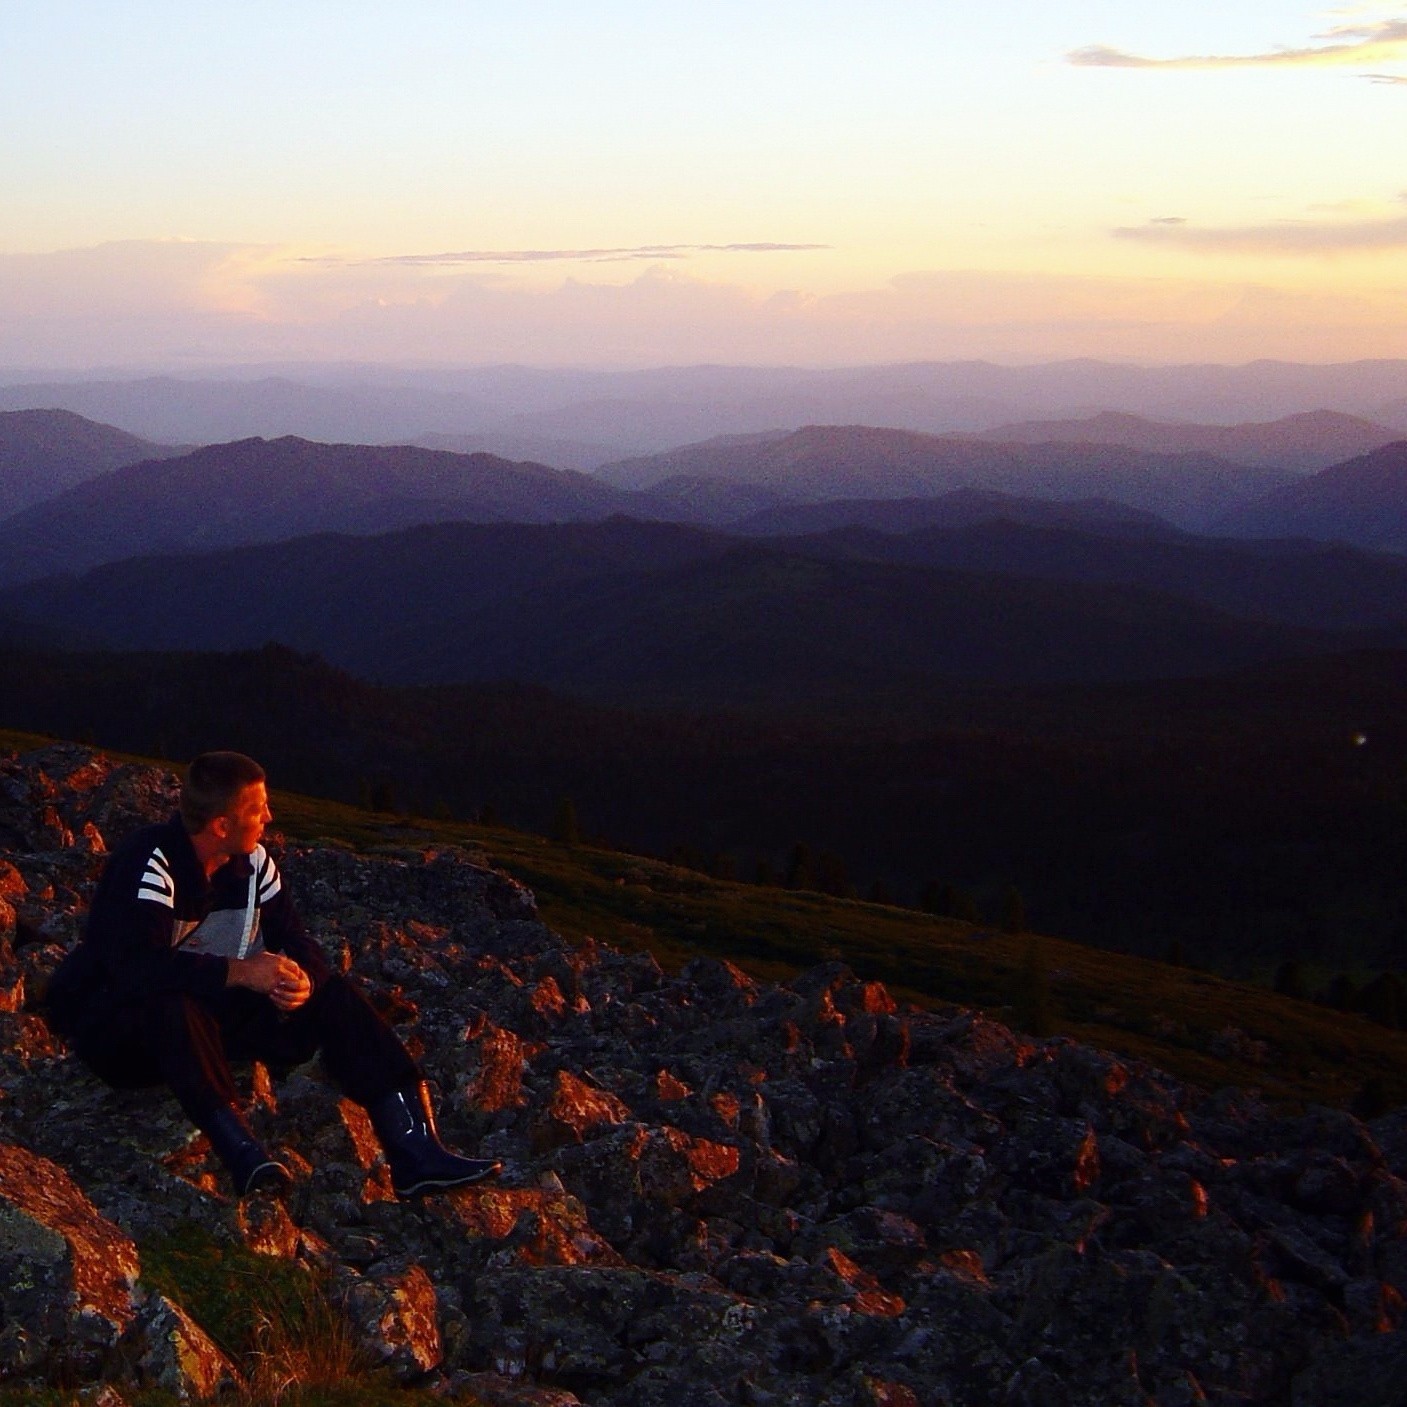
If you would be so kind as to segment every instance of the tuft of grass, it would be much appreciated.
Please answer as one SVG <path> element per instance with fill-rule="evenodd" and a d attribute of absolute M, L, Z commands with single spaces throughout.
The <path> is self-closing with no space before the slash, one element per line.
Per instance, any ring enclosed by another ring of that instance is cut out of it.
<path fill-rule="evenodd" d="M 220 1240 L 194 1223 L 183 1224 L 170 1234 L 141 1245 L 142 1283 L 182 1306 L 238 1365 L 257 1357 L 272 1345 L 327 1326 L 313 1323 L 314 1304 L 322 1287 L 312 1271 L 297 1263 L 256 1254 L 240 1246 Z"/>
<path fill-rule="evenodd" d="M 259 1255 L 221 1239 L 189 1222 L 170 1234 L 141 1245 L 142 1283 L 180 1304 L 232 1359 L 244 1378 L 245 1388 L 220 1399 L 230 1407 L 406 1407 L 425 1407 L 444 1398 L 429 1392 L 402 1387 L 377 1370 L 357 1342 L 348 1321 L 329 1296 L 326 1276 L 299 1263 Z M 158 1396 L 140 1407 L 164 1407 L 165 1399 Z"/>

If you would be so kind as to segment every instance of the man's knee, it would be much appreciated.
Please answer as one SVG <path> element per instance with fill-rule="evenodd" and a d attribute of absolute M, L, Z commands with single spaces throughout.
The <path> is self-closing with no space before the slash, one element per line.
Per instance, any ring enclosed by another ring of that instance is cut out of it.
<path fill-rule="evenodd" d="M 153 993 L 147 1000 L 89 1013 L 76 1030 L 72 1040 L 79 1057 L 104 1081 L 118 1087 L 138 1087 L 168 1082 L 166 1070 L 174 1061 L 178 1066 L 190 1058 L 193 1049 L 208 1049 L 219 1041 L 218 1025 L 209 1011 L 187 993 Z"/>

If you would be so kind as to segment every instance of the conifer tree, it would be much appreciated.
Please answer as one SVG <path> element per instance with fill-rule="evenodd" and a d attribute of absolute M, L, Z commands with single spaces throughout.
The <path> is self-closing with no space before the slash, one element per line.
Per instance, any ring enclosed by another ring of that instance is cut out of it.
<path fill-rule="evenodd" d="M 1279 994 L 1302 1000 L 1308 995 L 1302 965 L 1297 959 L 1287 958 L 1277 968 L 1274 981 L 1274 990 Z"/>
<path fill-rule="evenodd" d="M 1014 884 L 1007 889 L 1003 899 L 1001 926 L 1004 931 L 1011 934 L 1024 933 L 1027 929 L 1027 919 L 1024 899 L 1019 889 Z"/>
<path fill-rule="evenodd" d="M 812 853 L 809 846 L 802 842 L 798 842 L 791 853 L 786 874 L 786 887 L 790 889 L 815 889 L 815 880 Z"/>
<path fill-rule="evenodd" d="M 1043 946 L 1033 935 L 1028 941 L 1024 950 L 1020 967 L 1015 975 L 1013 1011 L 1013 1024 L 1019 1029 L 1033 1036 L 1042 1038 L 1053 1034 L 1054 1014 L 1049 982 L 1049 971 Z"/>
<path fill-rule="evenodd" d="M 580 843 L 580 834 L 576 810 L 573 800 L 568 796 L 563 796 L 559 802 L 554 817 L 550 838 L 555 842 L 566 845 L 576 845 Z"/>

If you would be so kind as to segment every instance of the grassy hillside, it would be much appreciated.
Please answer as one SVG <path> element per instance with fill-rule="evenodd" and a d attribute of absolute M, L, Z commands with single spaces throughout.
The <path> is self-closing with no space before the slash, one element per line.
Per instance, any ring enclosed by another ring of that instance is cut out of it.
<path fill-rule="evenodd" d="M 1363 1018 L 1195 971 L 1042 936 L 1008 933 L 888 906 L 722 881 L 660 862 L 584 845 L 568 846 L 509 829 L 390 816 L 305 796 L 275 792 L 276 825 L 293 841 L 329 840 L 368 850 L 420 849 L 449 842 L 476 851 L 535 890 L 545 922 L 570 938 L 651 951 L 669 969 L 702 954 L 728 959 L 761 977 L 780 978 L 818 961 L 842 960 L 863 977 L 884 981 L 897 996 L 923 1005 L 970 1004 L 1014 1025 L 1028 1024 L 1041 1008 L 1036 989 L 1047 988 L 1049 1031 L 1150 1061 L 1206 1088 L 1229 1084 L 1257 1087 L 1274 1100 L 1350 1104 L 1369 1081 L 1378 1081 L 1389 1105 L 1407 1102 L 1407 1033 L 1390 1031 Z M 0 731 L 0 747 L 29 748 L 42 741 L 34 736 Z"/>

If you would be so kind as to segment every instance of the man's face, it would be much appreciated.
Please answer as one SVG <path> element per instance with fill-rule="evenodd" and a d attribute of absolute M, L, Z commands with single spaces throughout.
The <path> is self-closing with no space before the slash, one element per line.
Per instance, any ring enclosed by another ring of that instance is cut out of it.
<path fill-rule="evenodd" d="M 259 842 L 266 826 L 272 819 L 265 782 L 257 781 L 242 788 L 235 796 L 228 811 L 220 819 L 223 824 L 223 851 L 229 855 L 250 854 Z"/>

